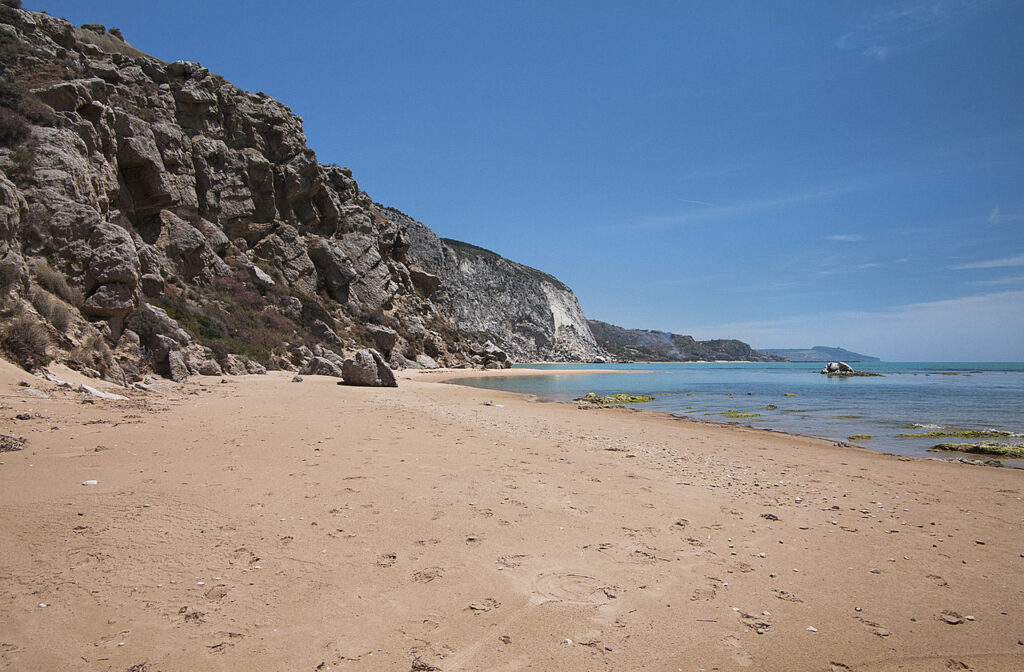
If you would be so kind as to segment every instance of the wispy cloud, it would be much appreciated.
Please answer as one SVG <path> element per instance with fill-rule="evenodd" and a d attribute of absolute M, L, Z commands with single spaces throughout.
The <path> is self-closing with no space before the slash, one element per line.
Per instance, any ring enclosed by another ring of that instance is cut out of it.
<path fill-rule="evenodd" d="M 1020 266 L 1024 266 L 1024 254 L 1020 254 L 1014 256 L 995 259 L 990 260 L 950 266 L 949 268 L 953 270 L 988 269 L 991 268 L 1000 268 Z"/>
<path fill-rule="evenodd" d="M 835 234 L 824 237 L 824 240 L 842 242 L 858 242 L 864 240 L 863 236 L 855 234 Z"/>
<path fill-rule="evenodd" d="M 710 205 L 700 208 L 623 224 L 614 228 L 636 229 L 641 228 L 655 228 L 756 214 L 847 195 L 865 189 L 866 184 L 852 182 L 846 185 L 771 197 L 738 203 L 719 205 Z"/>
<path fill-rule="evenodd" d="M 1006 224 L 1024 221 L 1024 212 L 1019 211 L 1013 212 L 1003 212 L 1000 207 L 1001 206 L 996 205 L 989 215 L 987 220 L 989 224 Z"/>
<path fill-rule="evenodd" d="M 903 2 L 882 11 L 872 11 L 865 13 L 854 28 L 836 40 L 835 44 L 838 48 L 857 51 L 863 55 L 878 61 L 884 61 L 902 51 L 927 44 L 940 38 L 953 29 L 966 14 L 976 9 L 985 2 L 971 2 L 967 0 L 928 0 L 929 1 Z"/>
<path fill-rule="evenodd" d="M 1014 276 L 994 279 L 974 281 L 970 284 L 985 286 L 990 286 L 1007 285 L 1020 283 L 1024 283 L 1024 275 Z"/>

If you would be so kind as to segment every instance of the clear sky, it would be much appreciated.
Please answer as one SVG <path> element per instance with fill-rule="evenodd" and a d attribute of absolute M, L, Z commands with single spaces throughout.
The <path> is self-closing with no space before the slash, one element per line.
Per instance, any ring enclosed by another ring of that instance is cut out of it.
<path fill-rule="evenodd" d="M 270 93 L 303 117 L 308 141 L 322 162 L 350 166 L 364 191 L 429 225 L 441 236 L 465 240 L 551 273 L 573 287 L 587 316 L 628 327 L 662 329 L 704 338 L 740 338 L 757 347 L 841 346 L 890 360 L 1024 360 L 1024 3 L 1018 0 L 870 2 L 768 1 L 662 2 L 507 0 L 349 2 L 25 0 L 25 8 L 120 28 L 130 43 L 164 60 L 195 60 L 242 88 Z"/>

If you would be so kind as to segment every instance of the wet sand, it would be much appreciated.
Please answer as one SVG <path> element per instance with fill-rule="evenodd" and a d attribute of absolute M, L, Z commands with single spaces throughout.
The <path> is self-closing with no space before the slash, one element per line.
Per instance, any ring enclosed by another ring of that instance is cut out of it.
<path fill-rule="evenodd" d="M 894 457 L 802 437 L 689 421 L 624 409 L 580 411 L 571 405 L 535 403 L 516 395 L 445 384 L 455 373 L 401 373 L 398 389 L 351 388 L 316 375 L 292 384 L 291 374 L 196 380 L 108 401 L 75 390 L 74 373 L 60 372 L 74 387 L 61 389 L 0 362 L 0 433 L 27 438 L 24 450 L 0 454 L 0 669 L 145 671 L 212 670 L 788 670 L 1021 670 L 1024 659 L 1024 471 Z"/>

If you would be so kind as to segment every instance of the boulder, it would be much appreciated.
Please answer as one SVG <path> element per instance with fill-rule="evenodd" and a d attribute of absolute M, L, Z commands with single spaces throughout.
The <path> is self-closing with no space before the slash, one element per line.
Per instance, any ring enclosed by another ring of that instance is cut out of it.
<path fill-rule="evenodd" d="M 397 341 L 398 335 L 396 331 L 387 327 L 378 325 L 368 324 L 365 328 L 376 345 L 378 350 L 385 354 L 390 353 L 394 347 Z"/>
<path fill-rule="evenodd" d="M 431 297 L 441 284 L 441 279 L 437 275 L 415 268 L 410 268 L 409 271 L 410 278 L 415 288 L 420 291 L 425 298 Z"/>
<path fill-rule="evenodd" d="M 389 358 L 389 364 L 392 370 L 402 370 L 410 366 L 408 361 L 400 352 L 393 351 Z"/>
<path fill-rule="evenodd" d="M 227 356 L 222 364 L 223 372 L 229 375 L 245 375 L 249 372 L 246 368 L 245 359 L 237 355 L 229 354 Z"/>
<path fill-rule="evenodd" d="M 125 284 L 117 282 L 112 282 L 98 287 L 94 293 L 86 299 L 82 306 L 82 312 L 88 315 L 100 317 L 123 317 L 134 310 L 136 303 L 136 297 L 131 287 Z"/>
<path fill-rule="evenodd" d="M 836 373 L 854 373 L 854 369 L 851 366 L 844 362 L 830 362 L 822 369 L 821 373 L 825 374 Z"/>
<path fill-rule="evenodd" d="M 219 364 L 212 358 L 201 363 L 198 368 L 199 375 L 210 376 L 219 376 L 224 374 Z"/>
<path fill-rule="evenodd" d="M 383 387 L 397 387 L 397 382 L 392 371 L 379 352 L 373 349 L 365 349 L 359 351 L 351 358 L 345 360 L 342 369 L 343 382 L 348 385 Z"/>
<path fill-rule="evenodd" d="M 418 368 L 429 369 L 435 369 L 439 368 L 438 363 L 431 357 L 425 354 L 419 354 L 414 358 Z"/>
<path fill-rule="evenodd" d="M 180 351 L 174 350 L 168 353 L 167 360 L 169 376 L 174 382 L 183 382 L 189 377 L 189 371 L 184 358 Z"/>
<path fill-rule="evenodd" d="M 329 295 L 335 300 L 342 303 L 347 302 L 350 283 L 357 279 L 358 274 L 342 250 L 336 245 L 325 239 L 320 239 L 310 247 L 308 254 L 316 268 L 317 272 Z"/>
<path fill-rule="evenodd" d="M 332 361 L 323 357 L 313 356 L 299 372 L 303 375 L 321 375 L 342 378 L 342 370 L 337 367 Z"/>

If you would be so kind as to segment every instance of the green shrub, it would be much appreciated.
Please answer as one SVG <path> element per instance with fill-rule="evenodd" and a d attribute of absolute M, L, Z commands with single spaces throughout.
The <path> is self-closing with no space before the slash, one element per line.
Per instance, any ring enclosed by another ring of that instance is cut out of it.
<path fill-rule="evenodd" d="M 27 368 L 31 368 L 48 363 L 47 350 L 49 346 L 49 336 L 44 325 L 32 316 L 28 315 L 23 315 L 13 319 L 4 330 L 4 346 L 15 361 Z"/>
<path fill-rule="evenodd" d="M 22 9 L 22 0 L 0 0 L 0 4 L 7 7 L 15 9 Z"/>

